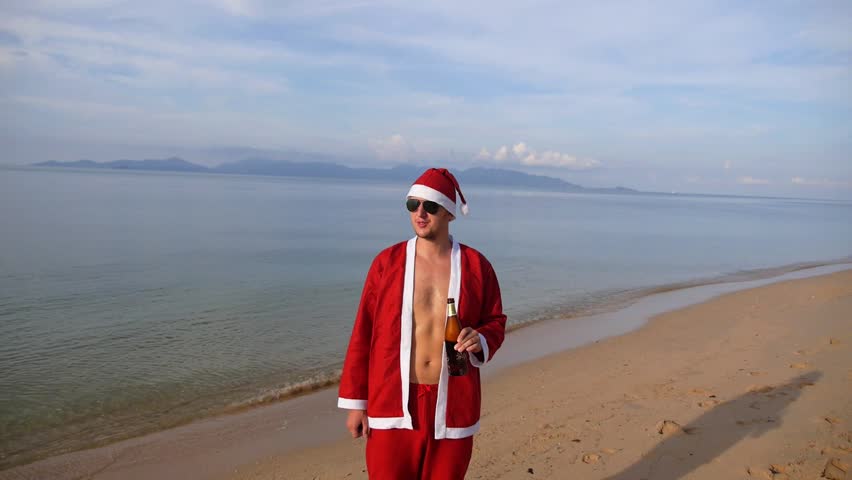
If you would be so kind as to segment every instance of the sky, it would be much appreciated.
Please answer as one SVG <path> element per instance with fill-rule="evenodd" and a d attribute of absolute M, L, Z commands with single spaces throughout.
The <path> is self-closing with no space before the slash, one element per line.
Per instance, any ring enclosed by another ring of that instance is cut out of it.
<path fill-rule="evenodd" d="M 22 164 L 48 160 L 164 158 L 175 155 L 207 166 L 252 156 L 285 158 L 294 151 L 347 165 L 387 167 L 402 163 L 463 168 L 482 165 L 553 176 L 591 187 L 625 186 L 642 190 L 852 199 L 852 1 L 601 1 L 597 2 L 488 0 L 411 2 L 354 0 L 273 1 L 255 0 L 2 0 L 0 8 L 0 164 Z"/>

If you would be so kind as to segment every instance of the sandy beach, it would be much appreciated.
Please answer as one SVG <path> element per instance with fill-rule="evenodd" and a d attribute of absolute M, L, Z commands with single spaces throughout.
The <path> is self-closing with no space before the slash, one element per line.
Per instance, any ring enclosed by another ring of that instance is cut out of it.
<path fill-rule="evenodd" d="M 469 479 L 573 478 L 592 479 L 782 479 L 849 478 L 852 451 L 852 269 L 815 277 L 783 281 L 722 295 L 707 301 L 655 316 L 644 326 L 624 324 L 625 333 L 576 348 L 569 338 L 554 342 L 556 326 L 527 327 L 512 333 L 506 341 L 533 344 L 541 336 L 541 358 L 525 362 L 509 349 L 485 379 L 482 431 L 477 435 Z M 91 450 L 63 455 L 0 473 L 0 478 L 82 478 L 105 479 L 187 478 L 245 480 L 366 478 L 363 459 L 364 441 L 345 438 L 343 412 L 334 408 L 335 391 L 330 389 L 285 402 L 217 418 Z M 642 302 L 624 311 L 635 318 Z M 601 319 L 590 316 L 588 329 Z"/>
<path fill-rule="evenodd" d="M 779 479 L 852 478 L 848 473 L 852 454 L 852 270 L 814 278 L 784 282 L 729 294 L 707 302 L 659 316 L 637 331 L 511 368 L 486 383 L 482 433 L 477 436 L 468 479 L 580 478 L 585 479 L 729 479 L 740 478 Z M 329 446 L 266 459 L 226 477 L 240 480 L 365 478 L 362 441 L 345 440 Z"/>

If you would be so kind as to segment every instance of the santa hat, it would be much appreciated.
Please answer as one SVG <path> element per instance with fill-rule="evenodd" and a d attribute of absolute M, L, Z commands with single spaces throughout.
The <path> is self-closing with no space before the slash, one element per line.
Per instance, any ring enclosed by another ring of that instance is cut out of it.
<path fill-rule="evenodd" d="M 469 211 L 468 205 L 455 177 L 446 169 L 442 168 L 430 168 L 423 173 L 414 183 L 411 187 L 407 195 L 409 197 L 416 197 L 433 201 L 444 207 L 450 213 L 455 216 L 456 214 L 456 191 L 461 201 L 461 211 L 463 215 L 467 215 Z"/>

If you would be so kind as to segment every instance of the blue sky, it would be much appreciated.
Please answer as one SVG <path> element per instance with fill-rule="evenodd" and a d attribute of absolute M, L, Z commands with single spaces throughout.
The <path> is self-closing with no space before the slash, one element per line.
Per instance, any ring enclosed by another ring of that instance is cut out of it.
<path fill-rule="evenodd" d="M 2 164 L 49 160 L 145 158 L 175 155 L 207 165 L 257 154 L 285 158 L 288 151 L 316 153 L 349 165 L 440 164 L 458 168 L 481 164 L 555 176 L 587 186 L 626 186 L 649 190 L 852 198 L 852 1 L 703 2 L 433 1 L 428 2 L 219 0 L 215 1 L 6 0 L 0 4 L 0 85 Z"/>

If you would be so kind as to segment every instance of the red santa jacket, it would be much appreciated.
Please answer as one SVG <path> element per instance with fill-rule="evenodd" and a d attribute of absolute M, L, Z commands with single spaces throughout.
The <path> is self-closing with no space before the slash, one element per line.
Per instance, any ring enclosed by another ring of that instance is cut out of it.
<path fill-rule="evenodd" d="M 412 429 L 411 415 L 408 410 L 414 283 L 415 238 L 388 248 L 375 257 L 367 276 L 344 364 L 339 391 L 338 407 L 348 409 L 366 409 L 370 428 L 383 429 L 401 428 Z M 473 327 L 480 335 L 484 361 L 480 361 L 474 354 L 468 354 L 471 365 L 479 367 L 488 362 L 503 342 L 506 317 L 502 311 L 502 302 L 497 278 L 488 260 L 477 251 L 453 240 L 450 281 L 448 297 L 455 298 L 461 327 Z M 475 434 L 479 428 L 480 404 L 480 377 L 478 368 L 470 368 L 466 375 L 454 377 L 448 376 L 446 355 L 443 355 L 435 419 L 435 439 L 462 438 Z"/>

